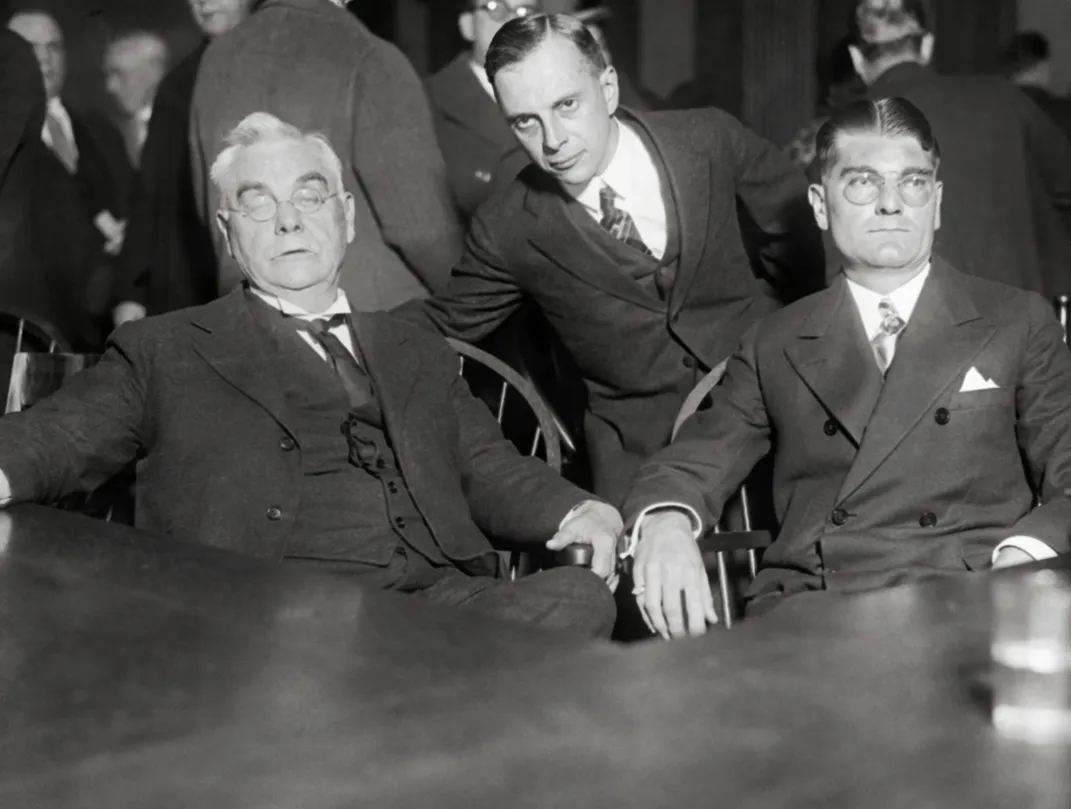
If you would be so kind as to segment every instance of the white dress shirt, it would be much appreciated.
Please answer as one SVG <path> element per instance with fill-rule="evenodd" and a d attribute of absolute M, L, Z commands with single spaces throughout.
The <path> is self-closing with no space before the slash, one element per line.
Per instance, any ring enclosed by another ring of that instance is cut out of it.
<path fill-rule="evenodd" d="M 339 290 L 335 301 L 322 313 L 311 313 L 290 302 L 251 286 L 249 290 L 270 306 L 285 314 L 306 321 L 329 318 L 338 314 L 352 314 L 352 310 L 344 291 Z M 350 329 L 341 324 L 328 330 L 332 335 L 338 338 L 354 358 L 360 363 L 359 357 L 355 350 Z M 298 329 L 298 334 L 322 360 L 328 361 L 328 356 L 325 350 L 312 334 L 302 329 Z"/>
<path fill-rule="evenodd" d="M 844 276 L 861 318 L 865 333 L 870 341 L 879 333 L 882 316 L 879 310 L 879 303 L 883 300 L 891 301 L 902 320 L 909 323 L 932 266 L 928 263 L 925 268 L 900 287 L 887 294 L 876 293 Z M 1004 540 L 995 547 L 990 560 L 995 563 L 1000 551 L 1008 547 L 1017 548 L 1038 561 L 1057 556 L 1056 551 L 1041 539 L 1017 534 Z M 688 505 L 677 503 L 659 503 L 646 508 L 637 519 L 633 527 L 625 556 L 632 554 L 638 541 L 642 521 L 649 513 L 659 510 L 672 509 L 686 512 L 691 518 L 696 538 L 700 536 L 703 528 L 700 516 Z"/>
<path fill-rule="evenodd" d="M 58 96 L 47 100 L 46 119 L 42 129 L 42 140 L 51 150 L 53 146 L 53 140 L 48 128 L 48 117 L 53 118 L 59 125 L 71 146 L 76 162 L 79 156 L 77 144 L 74 136 L 72 123 L 69 115 Z"/>
<path fill-rule="evenodd" d="M 469 60 L 469 65 L 481 86 L 491 98 L 497 104 L 493 87 L 488 79 L 485 67 Z"/>
<path fill-rule="evenodd" d="M 656 259 L 661 259 L 665 253 L 667 244 L 667 214 L 660 177 L 653 157 L 638 134 L 627 125 L 613 119 L 619 134 L 617 147 L 605 171 L 582 187 L 564 185 L 565 190 L 580 203 L 596 221 L 601 221 L 600 191 L 604 186 L 612 189 L 615 195 L 615 206 L 631 215 L 641 238 Z"/>

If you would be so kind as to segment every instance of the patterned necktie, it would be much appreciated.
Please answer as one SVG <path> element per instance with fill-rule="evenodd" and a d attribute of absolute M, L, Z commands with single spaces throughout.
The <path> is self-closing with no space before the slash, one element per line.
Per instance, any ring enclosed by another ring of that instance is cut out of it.
<path fill-rule="evenodd" d="M 878 332 L 871 341 L 879 369 L 884 377 L 893 360 L 897 338 L 906 326 L 906 322 L 899 314 L 891 300 L 884 299 L 877 305 L 882 318 Z"/>
<path fill-rule="evenodd" d="M 310 333 L 325 350 L 329 362 L 343 384 L 352 407 L 359 407 L 370 401 L 374 396 L 374 391 L 369 377 L 339 338 L 332 334 L 330 329 L 342 326 L 349 327 L 350 321 L 349 315 L 338 314 L 328 318 L 323 318 L 310 321 L 298 321 L 298 326 Z"/>
<path fill-rule="evenodd" d="M 46 116 L 46 126 L 51 142 L 51 150 L 70 173 L 75 173 L 77 169 L 77 158 L 73 142 L 67 135 L 59 119 L 49 110 Z"/>
<path fill-rule="evenodd" d="M 649 256 L 653 255 L 651 251 L 643 241 L 633 219 L 629 213 L 615 206 L 616 193 L 608 186 L 604 184 L 599 193 L 601 214 L 600 225 L 618 240 Z"/>

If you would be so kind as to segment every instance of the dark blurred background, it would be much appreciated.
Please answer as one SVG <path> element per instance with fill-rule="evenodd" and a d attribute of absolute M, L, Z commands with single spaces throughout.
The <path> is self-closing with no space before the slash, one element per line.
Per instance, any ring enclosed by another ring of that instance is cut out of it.
<path fill-rule="evenodd" d="M 775 141 L 782 143 L 813 116 L 818 100 L 824 96 L 825 57 L 845 31 L 846 14 L 853 0 L 606 0 L 615 15 L 606 32 L 617 63 L 643 88 L 667 99 L 675 90 L 723 107 Z M 1001 44 L 1018 29 L 1042 30 L 1052 41 L 1059 86 L 1065 91 L 1071 82 L 1071 2 L 1067 0 L 933 0 L 939 69 L 949 73 L 990 71 Z M 40 0 L 31 4 L 52 11 L 67 32 L 71 66 L 68 91 L 79 101 L 93 102 L 100 91 L 100 60 L 104 41 L 114 32 L 135 27 L 153 28 L 164 35 L 178 57 L 197 40 L 185 0 Z M 439 68 L 461 47 L 456 24 L 461 0 L 355 0 L 350 5 L 377 32 L 399 44 L 422 74 Z M 548 0 L 547 7 L 564 11 L 576 5 L 575 0 Z M 22 1 L 4 0 L 9 9 L 29 5 Z"/>

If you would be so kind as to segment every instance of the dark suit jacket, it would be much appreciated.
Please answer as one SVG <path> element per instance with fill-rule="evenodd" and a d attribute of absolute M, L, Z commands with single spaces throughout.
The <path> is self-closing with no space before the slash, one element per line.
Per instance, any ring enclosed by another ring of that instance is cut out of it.
<path fill-rule="evenodd" d="M 933 250 L 963 272 L 1039 292 L 1047 297 L 1071 292 L 1071 143 L 1051 120 L 1016 87 L 1002 78 L 986 76 L 944 77 L 916 64 L 902 64 L 887 71 L 869 89 L 869 97 L 903 96 L 919 107 L 929 120 L 941 147 L 942 163 L 938 177 L 944 182 L 941 225 Z"/>
<path fill-rule="evenodd" d="M 346 257 L 341 282 L 356 309 L 384 309 L 446 286 L 450 268 L 461 252 L 463 232 L 453 203 L 425 92 L 411 64 L 395 46 L 370 34 L 357 18 L 325 0 L 265 0 L 251 17 L 207 46 L 195 87 L 191 139 L 195 188 L 203 222 L 212 226 L 224 290 L 242 280 L 212 220 L 220 202 L 207 174 L 229 131 L 247 114 L 265 110 L 301 129 L 326 134 L 342 162 L 344 187 L 355 196 L 356 238 Z"/>
<path fill-rule="evenodd" d="M 668 174 L 667 204 L 679 223 L 681 263 L 668 303 L 657 300 L 582 238 L 568 216 L 558 184 L 533 166 L 477 212 L 464 253 L 447 294 L 411 308 L 411 318 L 428 317 L 448 335 L 475 342 L 497 328 L 527 298 L 539 308 L 581 371 L 589 400 L 585 431 L 597 494 L 618 503 L 638 462 L 668 442 L 675 415 L 702 368 L 711 368 L 726 358 L 748 325 L 778 305 L 765 279 L 756 278 L 738 219 L 738 198 L 755 226 L 755 264 L 787 296 L 820 283 L 821 261 L 818 232 L 805 201 L 805 177 L 780 151 L 717 109 L 622 116 L 647 132 Z"/>
<path fill-rule="evenodd" d="M 473 72 L 467 52 L 461 54 L 427 81 L 426 87 L 433 111 L 438 142 L 445 160 L 451 185 L 457 204 L 467 220 L 471 218 L 478 206 L 496 191 L 511 182 L 529 161 L 494 100 L 487 93 Z"/>
<path fill-rule="evenodd" d="M 884 384 L 853 298 L 842 275 L 829 289 L 802 300 L 756 325 L 731 360 L 711 406 L 685 423 L 675 443 L 650 459 L 638 473 L 625 508 L 632 522 L 646 506 L 668 501 L 686 503 L 711 525 L 754 463 L 773 446 L 773 498 L 780 531 L 750 592 L 753 596 L 822 588 L 852 590 L 890 585 L 923 573 L 986 568 L 996 543 L 1017 533 L 1037 537 L 1060 551 L 1068 550 L 1071 525 L 1071 357 L 1049 303 L 1035 294 L 962 274 L 936 258 Z M 971 368 L 1000 387 L 961 391 Z M 1031 511 L 1036 490 L 1043 505 Z"/>
<path fill-rule="evenodd" d="M 137 526 L 253 556 L 282 558 L 300 506 L 295 479 L 302 474 L 301 446 L 295 452 L 283 438 L 296 439 L 282 386 L 275 377 L 241 288 L 210 304 L 124 325 L 114 332 L 102 361 L 26 412 L 0 418 L 0 467 L 11 482 L 15 501 L 51 500 L 61 493 L 95 487 L 139 453 L 143 455 L 137 470 Z M 522 456 L 504 439 L 488 408 L 472 397 L 457 371 L 456 355 L 443 340 L 382 314 L 370 313 L 353 318 L 362 356 L 379 397 L 389 437 L 412 495 L 446 554 L 453 560 L 476 559 L 491 551 L 486 535 L 539 544 L 550 538 L 568 511 L 587 496 L 538 459 Z M 282 519 L 272 520 L 264 515 L 272 507 L 282 510 Z"/>
<path fill-rule="evenodd" d="M 196 202 L 190 168 L 189 125 L 194 86 L 204 47 L 203 43 L 166 75 L 158 87 L 139 169 L 132 194 L 131 211 L 123 250 L 120 256 L 115 302 L 130 301 L 141 303 L 151 315 L 205 303 L 217 296 L 218 274 L 211 231 L 202 220 Z"/>
<path fill-rule="evenodd" d="M 49 320 L 53 317 L 48 286 L 41 273 L 39 260 L 34 248 L 32 221 L 34 190 L 38 180 L 37 167 L 42 157 L 41 133 L 45 111 L 45 94 L 40 72 L 31 47 L 20 36 L 5 30 L 0 33 L 0 307 L 6 310 L 19 309 Z"/>
<path fill-rule="evenodd" d="M 1040 87 L 1021 86 L 1022 91 L 1032 100 L 1052 119 L 1067 138 L 1071 139 L 1071 98 L 1055 95 Z"/>

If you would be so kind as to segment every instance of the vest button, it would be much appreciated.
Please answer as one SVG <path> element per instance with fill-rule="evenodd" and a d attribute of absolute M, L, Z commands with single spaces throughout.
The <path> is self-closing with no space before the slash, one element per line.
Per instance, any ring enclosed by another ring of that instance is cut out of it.
<path fill-rule="evenodd" d="M 931 512 L 924 512 L 919 519 L 919 526 L 926 528 L 937 526 L 937 518 L 935 514 Z"/>
<path fill-rule="evenodd" d="M 375 463 L 376 468 L 381 469 L 387 467 L 385 462 L 382 458 L 378 458 Z"/>
<path fill-rule="evenodd" d="M 831 517 L 832 522 L 837 526 L 842 526 L 847 522 L 849 517 L 848 512 L 841 508 L 837 508 L 832 512 Z"/>
<path fill-rule="evenodd" d="M 397 494 L 399 490 L 397 483 L 393 481 L 388 483 L 388 491 L 392 494 Z"/>
<path fill-rule="evenodd" d="M 266 517 L 271 521 L 277 521 L 281 519 L 282 513 L 281 509 L 275 506 L 271 506 L 266 511 Z"/>
<path fill-rule="evenodd" d="M 406 523 L 404 517 L 397 517 L 393 520 L 398 528 L 404 528 Z"/>
<path fill-rule="evenodd" d="M 696 362 L 695 358 L 690 356 L 686 356 L 683 360 L 684 367 L 688 368 L 692 368 L 696 367 Z"/>
<path fill-rule="evenodd" d="M 943 426 L 948 424 L 950 420 L 950 413 L 948 409 L 941 407 L 936 410 L 934 418 L 937 424 Z"/>
<path fill-rule="evenodd" d="M 279 445 L 280 449 L 285 452 L 289 452 L 295 449 L 296 443 L 291 437 L 285 437 L 280 440 Z"/>
<path fill-rule="evenodd" d="M 838 432 L 838 427 L 835 421 L 830 419 L 824 423 L 823 428 L 825 434 L 830 437 L 835 436 Z"/>

